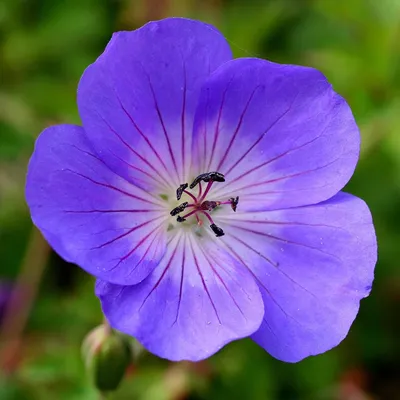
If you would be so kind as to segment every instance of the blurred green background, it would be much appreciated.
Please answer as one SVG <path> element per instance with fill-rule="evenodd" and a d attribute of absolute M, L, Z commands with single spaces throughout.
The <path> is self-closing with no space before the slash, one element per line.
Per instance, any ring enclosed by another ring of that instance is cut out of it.
<path fill-rule="evenodd" d="M 144 353 L 129 369 L 122 386 L 110 399 L 263 399 L 392 400 L 400 398 L 400 228 L 400 0 L 122 0 L 2 0 L 0 4 L 0 55 L 1 71 L 0 110 L 0 282 L 19 282 L 23 295 L 13 315 L 1 316 L 4 303 L 0 305 L 2 351 L 0 358 L 0 399 L 87 400 L 100 398 L 86 377 L 80 357 L 80 344 L 85 334 L 102 321 L 99 305 L 93 293 L 93 280 L 77 267 L 67 264 L 51 251 L 32 227 L 24 198 L 24 186 L 26 167 L 36 137 L 46 126 L 56 123 L 79 123 L 75 99 L 77 83 L 83 71 L 103 50 L 113 31 L 135 29 L 149 20 L 175 15 L 200 19 L 216 25 L 231 43 L 235 56 L 257 56 L 280 62 L 313 66 L 324 72 L 337 90 L 350 103 L 362 132 L 363 140 L 361 160 L 347 191 L 364 198 L 372 209 L 379 242 L 379 260 L 374 287 L 370 297 L 362 301 L 361 311 L 346 340 L 337 349 L 294 365 L 275 360 L 249 340 L 232 343 L 212 358 L 199 364 L 181 363 L 173 364 Z"/>

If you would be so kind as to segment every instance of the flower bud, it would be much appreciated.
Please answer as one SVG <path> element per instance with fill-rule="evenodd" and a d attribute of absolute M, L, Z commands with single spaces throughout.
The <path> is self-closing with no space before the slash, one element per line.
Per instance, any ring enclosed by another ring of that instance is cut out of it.
<path fill-rule="evenodd" d="M 126 339 L 119 333 L 114 331 L 108 326 L 104 325 L 100 325 L 90 332 L 86 337 L 82 346 L 82 353 L 87 370 L 96 388 L 102 392 L 106 392 L 116 390 L 123 378 L 126 370 L 131 361 L 131 351 L 130 346 Z"/>

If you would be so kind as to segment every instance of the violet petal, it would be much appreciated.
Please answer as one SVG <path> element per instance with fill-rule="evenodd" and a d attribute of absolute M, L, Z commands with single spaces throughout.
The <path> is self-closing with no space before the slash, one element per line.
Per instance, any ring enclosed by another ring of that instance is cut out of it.
<path fill-rule="evenodd" d="M 183 182 L 188 171 L 191 143 L 191 137 L 194 114 L 202 84 L 212 71 L 231 58 L 231 52 L 229 46 L 221 34 L 214 28 L 206 24 L 191 20 L 179 18 L 171 18 L 161 21 L 151 22 L 134 31 L 115 33 L 103 54 L 84 72 L 78 87 L 78 105 L 81 118 L 89 139 L 106 163 L 122 176 L 135 181 L 140 179 L 146 189 L 153 189 L 160 181 L 165 182 L 175 189 Z M 128 163 L 135 167 L 128 168 Z"/>
<path fill-rule="evenodd" d="M 166 249 L 166 240 L 164 231 L 160 231 L 166 218 L 164 206 L 161 200 L 128 182 L 110 170 L 93 151 L 81 127 L 70 125 L 58 125 L 46 129 L 37 140 L 34 152 L 29 165 L 26 188 L 26 196 L 33 221 L 56 251 L 68 261 L 73 261 L 95 276 L 116 283 L 132 284 L 143 280 L 158 263 Z"/>
<path fill-rule="evenodd" d="M 200 171 L 218 170 L 226 176 L 226 182 L 219 185 L 214 192 L 216 198 L 225 198 L 240 196 L 242 208 L 247 210 L 278 209 L 316 203 L 326 200 L 341 190 L 353 174 L 359 155 L 359 132 L 349 107 L 342 97 L 336 94 L 324 76 L 317 70 L 300 66 L 282 65 L 259 59 L 236 59 L 225 64 L 210 76 L 203 88 L 195 120 L 193 147 L 194 165 Z"/>
<path fill-rule="evenodd" d="M 209 357 L 230 341 L 248 336 L 258 329 L 264 315 L 261 295 L 256 283 L 251 274 L 219 247 L 215 238 L 208 237 L 198 241 L 190 236 L 176 235 L 159 266 L 146 280 L 136 286 L 119 286 L 99 281 L 95 290 L 101 301 L 103 311 L 113 327 L 136 338 L 150 351 L 158 356 L 172 360 L 187 360 L 196 361 Z"/>
<path fill-rule="evenodd" d="M 347 334 L 357 314 L 360 300 L 369 294 L 374 276 L 373 272 L 377 257 L 377 244 L 370 213 L 365 203 L 357 197 L 342 192 L 321 204 L 284 210 L 260 212 L 251 214 L 238 211 L 230 218 L 223 218 L 226 237 L 222 239 L 233 252 L 239 256 L 252 272 L 259 285 L 264 300 L 265 310 L 264 320 L 259 331 L 251 337 L 272 355 L 281 360 L 289 362 L 296 362 L 308 356 L 322 353 L 339 344 Z"/>

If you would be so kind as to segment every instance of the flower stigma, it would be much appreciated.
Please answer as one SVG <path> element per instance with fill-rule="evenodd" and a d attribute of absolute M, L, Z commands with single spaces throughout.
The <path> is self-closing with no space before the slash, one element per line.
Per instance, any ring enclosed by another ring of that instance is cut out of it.
<path fill-rule="evenodd" d="M 204 216 L 209 220 L 211 229 L 215 234 L 216 237 L 220 237 L 224 235 L 224 231 L 214 223 L 210 213 L 219 206 L 229 204 L 234 212 L 236 211 L 239 200 L 239 196 L 230 198 L 228 201 L 224 201 L 206 200 L 207 195 L 212 187 L 214 182 L 225 182 L 225 178 L 223 174 L 218 172 L 209 172 L 198 175 L 189 186 L 188 183 L 181 184 L 177 189 L 176 194 L 177 200 L 180 200 L 183 194 L 185 194 L 192 198 L 193 203 L 184 202 L 174 208 L 170 212 L 171 216 L 177 216 L 177 222 L 182 223 L 189 217 L 195 217 L 198 225 L 203 226 L 203 220 L 199 218 L 199 214 Z M 187 190 L 187 188 L 194 189 L 198 184 L 198 192 L 197 196 Z M 188 208 L 192 209 L 184 215 L 178 215 Z M 207 185 L 203 193 L 202 182 L 206 182 Z"/>

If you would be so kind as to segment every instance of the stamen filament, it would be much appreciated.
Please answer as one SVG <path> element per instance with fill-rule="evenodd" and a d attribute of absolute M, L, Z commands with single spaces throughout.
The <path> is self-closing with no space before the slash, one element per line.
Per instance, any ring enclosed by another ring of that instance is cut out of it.
<path fill-rule="evenodd" d="M 208 219 L 212 225 L 213 223 L 214 225 L 214 222 L 210 215 L 206 212 L 205 211 L 201 211 Z"/>
<path fill-rule="evenodd" d="M 198 198 L 201 198 L 202 192 L 202 184 L 203 183 L 199 182 L 199 189 Z"/>
<path fill-rule="evenodd" d="M 196 213 L 197 213 L 198 210 L 194 210 L 190 212 L 181 217 L 180 216 L 180 221 L 178 219 L 178 222 L 183 222 L 186 218 Z"/>
<path fill-rule="evenodd" d="M 186 190 L 183 190 L 183 194 L 184 193 L 188 195 L 196 202 L 197 202 L 197 198 L 191 193 Z"/>
<path fill-rule="evenodd" d="M 203 223 L 202 220 L 201 221 L 197 213 L 195 215 L 197 222 L 197 223 L 200 227 Z"/>
<path fill-rule="evenodd" d="M 214 181 L 210 180 L 207 185 L 207 186 L 203 195 L 198 202 L 201 203 L 203 202 L 206 197 L 212 186 Z"/>

